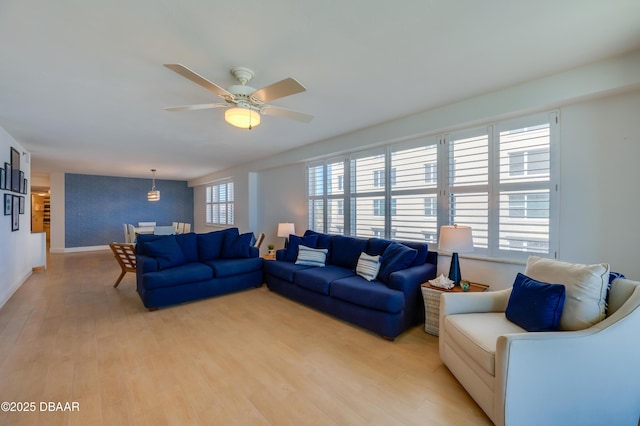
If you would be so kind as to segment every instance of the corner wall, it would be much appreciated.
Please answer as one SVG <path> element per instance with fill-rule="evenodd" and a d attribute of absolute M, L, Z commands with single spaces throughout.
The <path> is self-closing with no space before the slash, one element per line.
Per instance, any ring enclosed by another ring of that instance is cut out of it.
<path fill-rule="evenodd" d="M 6 190 L 0 190 L 0 195 L 3 206 L 3 210 L 0 214 L 0 307 L 4 305 L 9 298 L 32 273 L 33 254 L 34 248 L 31 236 L 30 209 L 30 190 L 25 194 L 16 194 Z M 19 230 L 12 232 L 11 215 L 5 216 L 4 211 L 4 194 L 19 195 L 25 197 L 25 213 L 19 215 Z M 24 148 L 7 133 L 4 129 L 0 128 L 0 161 L 3 168 L 5 162 L 10 162 L 10 147 L 16 148 L 21 154 L 25 152 Z M 28 152 L 26 157 L 22 155 L 21 162 L 21 169 L 24 173 L 25 178 L 31 181 L 30 174 L 30 163 L 26 160 L 29 156 Z"/>

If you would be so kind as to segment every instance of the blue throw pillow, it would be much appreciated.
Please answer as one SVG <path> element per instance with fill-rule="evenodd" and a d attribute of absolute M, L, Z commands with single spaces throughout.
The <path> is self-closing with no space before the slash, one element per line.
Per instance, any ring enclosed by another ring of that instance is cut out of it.
<path fill-rule="evenodd" d="M 197 234 L 197 242 L 199 257 L 199 261 L 206 261 L 220 258 L 222 253 L 222 249 L 225 236 L 228 233 L 234 236 L 240 235 L 239 234 L 238 228 L 230 228 L 222 230 L 202 234 Z"/>
<path fill-rule="evenodd" d="M 380 270 L 378 274 L 378 279 L 388 284 L 391 273 L 400 270 L 405 269 L 411 265 L 417 255 L 417 250 L 408 247 L 402 244 L 394 242 L 389 245 L 382 254 L 382 260 Z"/>
<path fill-rule="evenodd" d="M 508 320 L 531 332 L 558 330 L 566 294 L 565 286 L 561 284 L 551 284 L 537 281 L 523 274 L 518 273 L 514 283 L 505 313 Z"/>
<path fill-rule="evenodd" d="M 283 260 L 290 262 L 295 262 L 297 258 L 298 254 L 298 249 L 300 245 L 312 248 L 316 248 L 318 238 L 318 234 L 315 234 L 302 237 L 297 236 L 293 234 L 289 236 L 289 241 L 287 249 L 285 251 Z"/>
<path fill-rule="evenodd" d="M 227 259 L 247 258 L 251 257 L 251 246 L 250 244 L 253 233 L 247 233 L 239 235 L 235 235 L 231 233 L 226 233 L 223 244 L 221 257 Z"/>
<path fill-rule="evenodd" d="M 181 265 L 187 262 L 180 246 L 173 235 L 170 235 L 154 241 L 150 241 L 145 243 L 147 255 L 156 258 L 160 270 Z"/>

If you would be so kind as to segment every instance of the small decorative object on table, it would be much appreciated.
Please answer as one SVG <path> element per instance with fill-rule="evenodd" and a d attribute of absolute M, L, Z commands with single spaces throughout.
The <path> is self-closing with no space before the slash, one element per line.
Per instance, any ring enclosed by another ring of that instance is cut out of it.
<path fill-rule="evenodd" d="M 268 244 L 267 246 L 268 250 L 268 254 L 271 255 L 275 252 L 274 251 L 275 245 L 273 244 Z"/>
<path fill-rule="evenodd" d="M 448 290 L 452 289 L 455 285 L 454 281 L 444 276 L 444 274 L 441 274 L 440 276 L 432 280 L 429 280 L 429 284 L 433 285 L 432 286 Z"/>
<path fill-rule="evenodd" d="M 469 290 L 470 286 L 470 282 L 466 280 L 461 280 L 460 284 L 462 291 L 466 292 Z"/>

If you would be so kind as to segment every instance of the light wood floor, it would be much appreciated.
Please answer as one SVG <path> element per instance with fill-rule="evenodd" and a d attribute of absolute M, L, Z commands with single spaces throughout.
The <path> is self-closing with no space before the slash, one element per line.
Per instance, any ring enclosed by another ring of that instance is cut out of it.
<path fill-rule="evenodd" d="M 266 287 L 149 312 L 145 310 L 135 290 L 135 274 L 128 274 L 117 289 L 111 288 L 120 271 L 109 250 L 93 253 L 51 254 L 48 270 L 34 273 L 0 310 L 0 401 L 36 402 L 37 411 L 0 413 L 0 424 L 11 425 L 236 425 L 487 425 L 489 420 L 438 359 L 438 338 L 425 333 L 423 327 L 415 327 L 391 343 L 376 335 L 271 293 Z M 40 412 L 40 402 L 79 402 L 80 412 Z"/>

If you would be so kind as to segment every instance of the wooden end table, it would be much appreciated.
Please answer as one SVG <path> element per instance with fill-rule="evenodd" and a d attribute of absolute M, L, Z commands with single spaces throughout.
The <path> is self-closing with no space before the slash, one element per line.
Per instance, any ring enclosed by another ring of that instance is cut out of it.
<path fill-rule="evenodd" d="M 460 286 L 454 286 L 451 290 L 447 290 L 433 286 L 427 282 L 420 285 L 423 296 L 425 309 L 425 332 L 437 336 L 439 335 L 440 296 L 443 292 L 452 293 L 464 292 Z M 484 284 L 476 283 L 471 282 L 467 292 L 483 292 L 488 290 L 489 286 Z"/>

